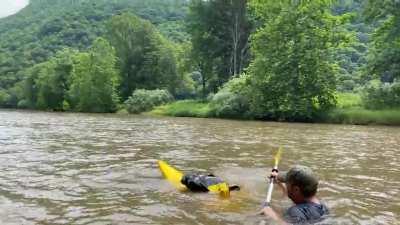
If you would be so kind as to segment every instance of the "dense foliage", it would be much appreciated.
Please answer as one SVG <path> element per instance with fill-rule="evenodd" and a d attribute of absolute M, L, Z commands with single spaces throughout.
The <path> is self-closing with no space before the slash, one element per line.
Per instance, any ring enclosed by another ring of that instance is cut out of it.
<path fill-rule="evenodd" d="M 366 83 L 368 80 L 369 75 L 365 74 L 365 66 L 367 62 L 368 47 L 370 40 L 371 32 L 372 34 L 374 25 L 366 23 L 361 11 L 364 5 L 364 0 L 338 0 L 333 8 L 333 13 L 336 15 L 344 15 L 349 20 L 341 26 L 348 36 L 350 42 L 346 45 L 340 45 L 335 52 L 335 60 L 340 67 L 338 71 L 337 83 L 338 91 L 343 92 L 352 92 L 356 90 Z"/>
<path fill-rule="evenodd" d="M 365 9 L 365 15 L 370 22 L 379 21 L 380 24 L 373 34 L 373 41 L 368 65 L 370 73 L 371 73 L 380 78 L 386 82 L 393 82 L 394 79 L 400 79 L 400 2 L 395 0 L 386 0 L 378 1 L 368 0 Z"/>
<path fill-rule="evenodd" d="M 75 59 L 77 52 L 69 49 L 65 49 L 59 52 L 53 57 L 49 61 L 36 65 L 28 70 L 26 79 L 22 82 L 23 86 L 23 97 L 18 103 L 18 107 L 29 108 L 63 110 L 64 106 L 64 100 L 66 100 L 70 76 L 72 72 Z"/>
<path fill-rule="evenodd" d="M 383 83 L 378 80 L 372 80 L 364 89 L 363 96 L 363 100 L 367 109 L 375 109 L 400 108 L 400 82 L 390 83 Z"/>
<path fill-rule="evenodd" d="M 176 65 L 177 64 L 174 52 L 173 45 L 160 35 L 154 26 L 149 22 L 141 19 L 131 14 L 121 14 L 113 17 L 108 25 L 108 35 L 113 45 L 116 48 L 119 61 L 119 66 L 122 77 L 121 92 L 123 99 L 125 99 L 132 94 L 135 89 L 145 89 L 166 88 L 174 94 L 178 83 L 178 77 Z"/>
<path fill-rule="evenodd" d="M 117 87 L 119 83 L 119 79 L 117 71 L 115 68 L 116 58 L 114 49 L 106 40 L 99 38 L 94 43 L 87 53 L 81 53 L 76 56 L 70 80 L 70 87 L 68 92 L 69 96 L 68 103 L 75 111 L 92 112 L 112 112 L 116 110 L 116 106 L 118 102 Z"/>
<path fill-rule="evenodd" d="M 58 53 L 48 61 L 37 65 L 28 70 L 28 75 L 25 80 L 19 83 L 15 87 L 21 87 L 22 96 L 15 96 L 19 100 L 17 105 L 22 108 L 36 108 L 46 110 L 70 110 L 88 112 L 112 112 L 116 110 L 116 106 L 118 102 L 117 88 L 119 81 L 118 73 L 115 67 L 116 59 L 114 48 L 104 39 L 100 38 L 95 40 L 92 47 L 86 52 L 80 52 L 67 49 Z"/>
<path fill-rule="evenodd" d="M 369 0 L 173 0 L 32 0 L 30 5 L 17 14 L 0 20 L 0 106 L 62 111 L 103 112 L 113 112 L 124 106 L 131 113 L 144 112 L 174 99 L 185 100 L 156 108 L 172 115 L 270 119 L 292 121 L 315 121 L 323 115 L 345 115 L 338 111 L 332 111 L 334 107 L 345 108 L 364 107 L 372 109 L 400 108 L 399 92 L 400 66 L 400 1 L 388 0 L 377 1 Z M 343 99 L 336 106 L 336 100 L 338 96 Z"/>
<path fill-rule="evenodd" d="M 330 14 L 328 1 L 319 0 L 309 1 L 282 1 L 278 3 L 274 1 L 264 1 L 253 0 L 252 4 L 258 16 L 263 19 L 264 25 L 255 34 L 253 38 L 252 51 L 255 57 L 250 67 L 253 88 L 252 101 L 252 107 L 256 116 L 262 118 L 269 118 L 281 120 L 299 120 L 303 121 L 312 120 L 319 112 L 328 110 L 335 105 L 335 66 L 332 62 L 332 50 L 343 40 L 338 29 L 340 19 Z"/>
<path fill-rule="evenodd" d="M 193 60 L 201 74 L 202 83 L 204 95 L 207 87 L 207 91 L 217 91 L 219 87 L 233 76 L 240 74 L 247 66 L 250 60 L 249 41 L 249 37 L 252 30 L 252 24 L 247 9 L 247 0 L 237 0 L 233 1 L 223 0 L 213 0 L 209 1 L 197 0 L 192 0 L 190 7 L 190 11 L 188 19 L 188 30 L 191 36 L 193 47 Z"/>
<path fill-rule="evenodd" d="M 243 74 L 242 76 L 233 78 L 222 87 L 219 92 L 212 97 L 210 105 L 212 114 L 218 117 L 229 118 L 247 118 L 251 117 L 250 106 L 249 101 L 250 92 L 250 88 L 248 84 L 249 76 Z"/>
<path fill-rule="evenodd" d="M 125 102 L 126 107 L 129 113 L 133 113 L 137 114 L 143 112 L 148 111 L 154 108 L 155 107 L 172 101 L 173 99 L 172 95 L 167 91 L 165 90 L 160 90 L 158 89 L 154 90 L 150 90 L 138 89 L 133 92 L 133 94 Z"/>
<path fill-rule="evenodd" d="M 187 0 L 117 0 L 113 1 L 103 0 L 31 0 L 30 5 L 17 14 L 0 20 L 0 90 L 5 91 L 9 95 L 13 94 L 13 86 L 27 76 L 30 67 L 47 61 L 59 51 L 66 47 L 81 50 L 86 50 L 98 36 L 105 36 L 107 22 L 113 16 L 127 11 L 134 13 L 140 17 L 148 20 L 169 38 L 174 41 L 184 41 L 188 39 L 188 35 L 184 31 L 183 21 L 187 11 Z"/>

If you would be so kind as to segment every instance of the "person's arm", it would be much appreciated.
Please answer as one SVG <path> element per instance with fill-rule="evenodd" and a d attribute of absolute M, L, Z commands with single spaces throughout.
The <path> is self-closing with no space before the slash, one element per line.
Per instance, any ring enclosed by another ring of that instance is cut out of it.
<path fill-rule="evenodd" d="M 286 225 L 289 224 L 285 222 L 281 216 L 267 204 L 266 203 L 261 211 L 261 213 L 267 216 L 276 221 L 280 224 L 282 225 Z M 278 172 L 274 171 L 269 176 L 274 178 L 274 182 L 279 186 L 285 196 L 287 196 L 287 189 L 285 183 L 284 183 L 280 181 L 278 176 Z"/>
<path fill-rule="evenodd" d="M 287 191 L 286 184 L 278 181 L 277 183 L 281 190 L 284 197 L 288 196 L 287 195 Z"/>
<path fill-rule="evenodd" d="M 272 171 L 270 177 L 274 177 L 274 179 L 275 183 L 279 186 L 284 196 L 287 196 L 287 189 L 285 183 L 284 183 L 280 180 L 278 176 L 278 172 L 273 171 L 273 173 Z"/>
<path fill-rule="evenodd" d="M 262 213 L 267 216 L 276 221 L 281 225 L 287 225 L 289 224 L 285 222 L 282 217 L 277 214 L 271 207 L 267 206 L 266 206 L 262 209 Z"/>

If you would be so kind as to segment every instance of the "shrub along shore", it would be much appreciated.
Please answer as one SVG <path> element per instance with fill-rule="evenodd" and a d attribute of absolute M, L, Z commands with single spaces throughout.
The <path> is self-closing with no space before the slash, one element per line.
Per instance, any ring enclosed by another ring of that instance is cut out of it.
<path fill-rule="evenodd" d="M 345 124 L 360 125 L 379 125 L 400 126 L 400 109 L 374 110 L 365 109 L 359 106 L 348 106 L 350 105 L 339 102 L 338 107 L 321 116 L 313 122 L 320 123 Z M 177 101 L 154 108 L 152 111 L 145 113 L 149 115 L 180 117 L 214 118 L 237 119 L 238 117 L 217 116 L 208 102 L 192 100 L 185 100 L 181 101 Z M 252 119 L 243 117 L 239 119 Z"/>
<path fill-rule="evenodd" d="M 321 0 L 297 1 L 251 0 L 247 1 L 155 0 L 136 0 L 112 1 L 84 0 L 77 1 L 47 0 L 33 1 L 24 10 L 0 23 L 0 107 L 58 111 L 103 113 L 122 112 L 135 114 L 146 113 L 161 115 L 263 120 L 270 121 L 399 125 L 400 93 L 400 49 L 400 22 L 399 6 L 391 1 L 337 2 Z M 227 15 L 235 15 L 234 21 Z"/>

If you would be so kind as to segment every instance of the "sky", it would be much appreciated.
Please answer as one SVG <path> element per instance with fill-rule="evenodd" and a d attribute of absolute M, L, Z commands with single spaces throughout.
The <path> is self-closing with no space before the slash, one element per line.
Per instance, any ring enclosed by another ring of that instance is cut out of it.
<path fill-rule="evenodd" d="M 15 13 L 24 7 L 28 4 L 29 0 L 0 0 L 0 18 L 5 17 L 11 15 Z"/>

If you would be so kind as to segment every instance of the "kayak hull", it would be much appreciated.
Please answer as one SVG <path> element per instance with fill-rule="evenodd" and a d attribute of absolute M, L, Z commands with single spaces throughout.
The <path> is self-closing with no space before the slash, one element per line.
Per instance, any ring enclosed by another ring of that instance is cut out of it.
<path fill-rule="evenodd" d="M 184 185 L 181 182 L 182 178 L 184 174 L 180 171 L 167 163 L 165 161 L 159 160 L 158 159 L 158 164 L 159 168 L 165 179 L 169 181 L 174 187 L 181 191 L 186 191 L 188 188 Z M 223 197 L 229 197 L 230 193 L 228 184 L 224 182 L 225 183 L 221 183 L 209 186 L 208 187 L 209 192 L 218 194 L 222 196 Z"/>
<path fill-rule="evenodd" d="M 169 181 L 174 187 L 181 191 L 183 191 L 187 190 L 186 186 L 184 186 L 181 182 L 182 176 L 183 178 L 183 173 L 177 169 L 171 166 L 167 163 L 165 161 L 159 160 L 158 163 L 159 168 L 165 179 Z"/>

